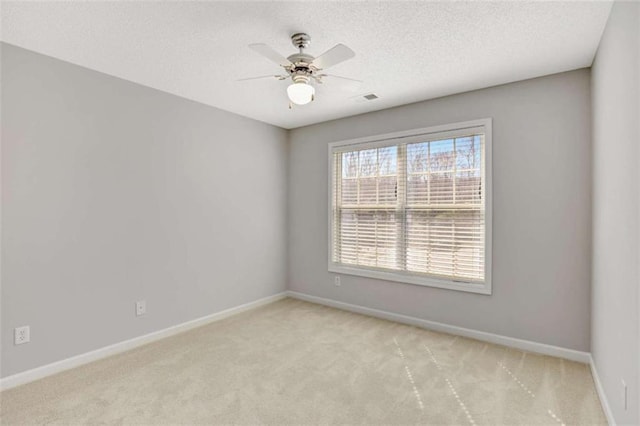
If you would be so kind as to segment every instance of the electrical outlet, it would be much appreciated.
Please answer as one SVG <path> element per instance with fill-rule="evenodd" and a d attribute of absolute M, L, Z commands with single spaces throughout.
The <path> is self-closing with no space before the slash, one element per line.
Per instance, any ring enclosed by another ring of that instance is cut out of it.
<path fill-rule="evenodd" d="M 18 345 L 30 342 L 30 326 L 21 326 L 23 327 L 19 327 L 15 328 L 14 333 L 14 341 L 15 345 Z"/>
<path fill-rule="evenodd" d="M 627 410 L 628 408 L 628 391 L 627 386 L 624 380 L 621 380 L 622 388 L 622 399 L 624 410 Z"/>
<path fill-rule="evenodd" d="M 335 286 L 341 286 L 341 280 L 340 276 L 335 276 L 334 278 L 334 282 Z"/>
<path fill-rule="evenodd" d="M 144 301 L 140 301 L 136 302 L 136 316 L 140 316 L 146 314 L 146 301 L 142 300 Z"/>

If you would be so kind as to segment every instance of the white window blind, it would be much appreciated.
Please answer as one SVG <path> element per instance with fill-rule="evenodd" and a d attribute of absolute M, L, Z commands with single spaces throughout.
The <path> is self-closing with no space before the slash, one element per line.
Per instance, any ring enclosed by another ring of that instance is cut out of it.
<path fill-rule="evenodd" d="M 333 144 L 330 151 L 331 170 L 330 269 L 346 273 L 371 272 L 367 276 L 377 272 L 388 273 L 381 277 L 416 283 L 461 289 L 483 292 L 487 289 L 487 253 L 486 242 L 487 222 L 486 125 L 461 129 L 456 128 L 430 133 L 356 143 Z"/>

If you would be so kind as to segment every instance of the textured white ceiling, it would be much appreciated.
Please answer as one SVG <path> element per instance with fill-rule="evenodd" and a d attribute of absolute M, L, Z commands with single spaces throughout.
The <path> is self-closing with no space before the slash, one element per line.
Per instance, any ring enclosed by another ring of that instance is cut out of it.
<path fill-rule="evenodd" d="M 3 41 L 125 79 L 286 128 L 290 128 L 480 88 L 590 66 L 611 7 L 609 1 L 567 2 L 505 1 L 501 2 L 347 2 L 20 2 L 2 1 L 1 36 Z M 318 89 L 315 103 L 289 110 L 285 90 L 288 82 L 274 80 L 234 81 L 239 78 L 279 73 L 279 67 L 248 49 L 249 43 L 267 43 L 286 56 L 295 52 L 288 37 L 295 32 L 308 32 L 313 40 L 308 52 L 317 55 L 338 43 L 344 43 L 356 51 L 356 57 L 331 69 L 334 74 L 364 80 L 364 85 L 355 93 L 336 91 L 328 84 Z M 378 94 L 379 100 L 358 103 L 350 97 L 371 92 Z"/>

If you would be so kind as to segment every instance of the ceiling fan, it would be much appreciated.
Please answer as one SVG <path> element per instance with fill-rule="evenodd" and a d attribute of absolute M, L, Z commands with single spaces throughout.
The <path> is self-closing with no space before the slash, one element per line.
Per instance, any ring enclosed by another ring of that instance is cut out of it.
<path fill-rule="evenodd" d="M 342 44 L 337 45 L 317 57 L 303 51 L 309 46 L 311 39 L 307 33 L 296 33 L 291 36 L 291 42 L 300 51 L 285 58 L 269 46 L 261 43 L 248 45 L 251 49 L 284 68 L 286 74 L 278 75 L 271 75 L 240 79 L 242 81 L 266 78 L 275 78 L 279 80 L 292 79 L 292 84 L 287 87 L 287 94 L 290 101 L 289 108 L 292 108 L 292 103 L 299 105 L 307 104 L 315 99 L 315 89 L 311 82 L 323 84 L 323 78 L 335 79 L 341 81 L 343 86 L 358 86 L 362 81 L 328 74 L 322 72 L 330 67 L 347 60 L 355 56 L 354 51 Z"/>

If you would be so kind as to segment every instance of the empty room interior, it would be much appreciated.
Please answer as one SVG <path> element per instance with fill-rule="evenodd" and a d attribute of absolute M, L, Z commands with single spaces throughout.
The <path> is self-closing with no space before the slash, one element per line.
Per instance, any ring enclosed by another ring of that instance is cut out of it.
<path fill-rule="evenodd" d="M 184 424 L 640 425 L 640 1 L 2 1 L 0 7 L 1 240 L 0 423 L 9 425 Z"/>

